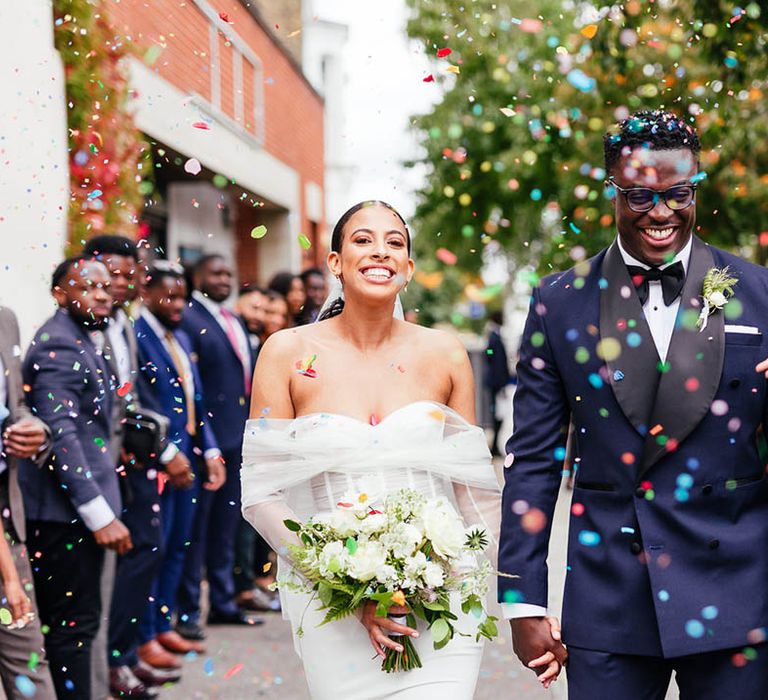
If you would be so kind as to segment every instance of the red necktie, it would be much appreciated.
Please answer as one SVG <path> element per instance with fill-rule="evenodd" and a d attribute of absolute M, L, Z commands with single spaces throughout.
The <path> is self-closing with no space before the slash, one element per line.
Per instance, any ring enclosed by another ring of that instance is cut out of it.
<path fill-rule="evenodd" d="M 243 373 L 245 392 L 246 397 L 250 395 L 251 381 L 251 375 L 250 366 L 245 357 L 243 357 L 235 328 L 235 317 L 230 311 L 221 306 L 221 312 L 226 324 L 226 334 L 240 362 L 243 369 Z"/>

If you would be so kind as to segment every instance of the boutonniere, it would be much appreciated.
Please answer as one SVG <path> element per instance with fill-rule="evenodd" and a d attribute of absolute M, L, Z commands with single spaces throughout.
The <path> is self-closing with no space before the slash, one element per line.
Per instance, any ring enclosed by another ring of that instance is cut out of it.
<path fill-rule="evenodd" d="M 702 298 L 704 304 L 696 324 L 701 333 L 706 328 L 708 317 L 716 311 L 723 309 L 734 293 L 733 288 L 739 278 L 731 277 L 728 272 L 730 268 L 726 267 L 722 269 L 716 268 L 709 269 L 705 276 L 703 283 Z"/>

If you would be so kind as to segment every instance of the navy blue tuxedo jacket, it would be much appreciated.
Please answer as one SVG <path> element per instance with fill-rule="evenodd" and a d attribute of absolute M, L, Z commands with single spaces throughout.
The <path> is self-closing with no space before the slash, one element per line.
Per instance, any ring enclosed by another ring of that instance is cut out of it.
<path fill-rule="evenodd" d="M 500 601 L 547 605 L 547 555 L 551 521 L 559 489 L 569 416 L 574 422 L 578 463 L 569 533 L 563 636 L 565 644 L 609 652 L 673 657 L 747 645 L 768 625 L 768 482 L 758 448 L 766 423 L 766 381 L 753 367 L 768 355 L 768 271 L 695 239 L 675 327 L 665 364 L 660 362 L 636 292 L 616 244 L 575 269 L 545 278 L 534 292 L 522 342 L 514 409 L 514 432 L 509 442 L 503 501 L 499 570 L 521 578 L 499 578 Z M 696 327 L 704 277 L 710 267 L 726 268 L 739 280 L 726 308 L 711 315 L 703 332 Z M 543 512 L 546 526 L 537 527 L 537 514 L 532 508 Z"/>
<path fill-rule="evenodd" d="M 27 459 L 21 462 L 20 480 L 24 497 L 27 519 L 67 523 L 78 520 L 77 508 L 100 496 L 104 497 L 116 517 L 122 510 L 115 456 L 109 448 L 113 430 L 112 417 L 115 383 L 106 361 L 97 351 L 85 330 L 64 311 L 59 310 L 37 332 L 23 362 L 23 375 L 27 391 L 27 401 L 32 411 L 50 427 L 53 440 L 52 450 L 46 462 L 40 468 Z"/>
<path fill-rule="evenodd" d="M 188 335 L 197 358 L 206 404 L 210 412 L 212 427 L 219 445 L 223 451 L 240 450 L 246 421 L 249 414 L 249 397 L 246 393 L 242 365 L 227 335 L 218 322 L 199 301 L 192 299 L 183 314 L 182 327 Z M 249 362 L 252 369 L 254 362 L 249 346 Z M 248 332 L 238 317 L 246 337 Z"/>
<path fill-rule="evenodd" d="M 140 361 L 144 373 L 148 381 L 142 388 L 142 401 L 153 395 L 152 403 L 157 410 L 170 419 L 167 440 L 176 445 L 191 461 L 195 466 L 193 447 L 197 446 L 204 451 L 218 446 L 210 425 L 210 419 L 205 406 L 201 382 L 189 339 L 183 331 L 178 329 L 173 332 L 175 338 L 189 357 L 195 386 L 195 408 L 198 434 L 194 438 L 186 431 L 187 419 L 187 406 L 184 390 L 178 379 L 177 370 L 170 355 L 162 341 L 151 328 L 145 319 L 140 317 L 134 322 L 134 329 L 138 345 Z"/>

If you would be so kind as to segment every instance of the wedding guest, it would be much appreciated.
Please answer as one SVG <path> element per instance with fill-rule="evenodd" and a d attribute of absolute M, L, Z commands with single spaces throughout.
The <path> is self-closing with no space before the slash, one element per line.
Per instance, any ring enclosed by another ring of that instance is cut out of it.
<path fill-rule="evenodd" d="M 46 460 L 51 437 L 48 427 L 30 412 L 24 401 L 20 358 L 21 354 L 18 323 L 11 309 L 0 307 L 0 424 L 2 431 L 0 440 L 0 599 L 5 600 L 12 617 L 11 624 L 0 626 L 0 680 L 6 695 L 10 698 L 16 697 L 18 690 L 16 679 L 23 676 L 31 681 L 34 698 L 38 700 L 54 700 L 55 695 L 46 657 L 40 623 L 35 611 L 35 600 L 29 559 L 25 545 L 26 529 L 23 501 L 18 479 L 19 461 L 24 458 L 33 459 L 38 465 Z M 28 661 L 36 654 L 40 661 L 31 669 Z"/>
<path fill-rule="evenodd" d="M 160 516 L 160 501 L 157 479 L 158 469 L 164 468 L 175 487 L 184 487 L 191 474 L 187 462 L 176 455 L 166 466 L 156 459 L 143 465 L 135 459 L 122 459 L 120 466 L 124 499 L 122 520 L 129 529 L 134 546 L 129 552 L 118 559 L 114 582 L 114 595 L 102 589 L 103 600 L 110 600 L 108 634 L 103 649 L 104 663 L 109 665 L 108 685 L 116 696 L 138 698 L 155 696 L 156 692 L 145 685 L 142 679 L 155 684 L 167 682 L 178 674 L 161 674 L 139 663 L 137 652 L 139 640 L 139 621 L 148 603 L 151 585 L 161 565 L 163 540 Z M 140 368 L 137 342 L 132 319 L 127 312 L 135 307 L 140 263 L 136 244 L 127 237 L 116 235 L 103 235 L 89 239 L 83 253 L 104 263 L 110 273 L 113 302 L 113 315 L 106 332 L 111 354 L 111 363 L 118 377 L 120 389 L 114 402 L 124 410 L 131 406 L 139 415 L 141 408 L 162 412 Z M 101 681 L 97 678 L 94 683 L 94 694 Z M 127 457 L 119 444 L 117 452 Z"/>
<path fill-rule="evenodd" d="M 183 316 L 182 327 L 191 339 L 192 349 L 197 358 L 209 421 L 221 451 L 226 470 L 226 479 L 221 490 L 201 493 L 179 592 L 179 621 L 177 631 L 189 639 L 199 639 L 205 634 L 200 627 L 200 589 L 204 568 L 207 577 L 210 607 L 207 620 L 208 624 L 250 624 L 236 605 L 233 572 L 235 541 L 240 517 L 240 494 L 239 475 L 243 430 L 248 413 L 253 363 L 250 343 L 242 320 L 224 305 L 232 291 L 233 272 L 230 265 L 220 254 L 204 255 L 192 269 L 195 288 Z"/>
<path fill-rule="evenodd" d="M 240 315 L 244 322 L 247 330 L 253 356 L 255 361 L 261 344 L 264 331 L 264 321 L 267 301 L 264 290 L 255 286 L 245 286 L 240 289 L 237 301 L 235 303 L 235 311 Z"/>
<path fill-rule="evenodd" d="M 497 456 L 501 454 L 498 445 L 499 434 L 502 423 L 501 415 L 496 404 L 505 397 L 499 395 L 511 381 L 507 352 L 501 334 L 501 327 L 503 323 L 503 315 L 499 310 L 491 313 L 488 326 L 488 339 L 486 349 L 483 382 L 487 392 L 490 412 L 493 422 L 494 429 L 491 449 L 492 455 Z"/>
<path fill-rule="evenodd" d="M 268 289 L 279 293 L 286 299 L 288 306 L 289 326 L 300 325 L 302 311 L 307 299 L 303 281 L 301 277 L 290 272 L 278 272 L 273 276 L 268 285 Z"/>
<path fill-rule="evenodd" d="M 289 306 L 284 296 L 279 293 L 272 290 L 268 290 L 265 294 L 266 298 L 264 324 L 264 331 L 262 340 L 262 344 L 273 334 L 290 326 L 289 310 Z"/>
<path fill-rule="evenodd" d="M 195 510 L 201 494 L 221 489 L 225 476 L 218 446 L 210 426 L 196 361 L 190 339 L 180 327 L 185 310 L 187 293 L 183 270 L 176 264 L 156 260 L 147 276 L 144 303 L 135 327 L 142 363 L 146 366 L 155 400 L 170 423 L 168 431 L 169 446 L 160 459 L 168 464 L 173 460 L 186 466 L 186 483 L 165 482 L 161 496 L 161 516 L 164 552 L 159 574 L 153 583 L 150 600 L 140 625 L 139 663 L 137 667 L 140 677 L 151 682 L 152 677 L 173 676 L 180 663 L 169 651 L 184 654 L 190 651 L 200 653 L 205 650 L 202 644 L 183 639 L 172 629 L 171 620 L 177 608 L 177 593 L 191 536 Z M 198 467 L 198 451 L 204 455 L 205 469 Z"/>
<path fill-rule="evenodd" d="M 304 285 L 306 299 L 303 310 L 300 315 L 300 325 L 316 322 L 319 312 L 328 294 L 328 287 L 325 275 L 319 268 L 309 268 L 301 273 L 300 277 Z"/>
<path fill-rule="evenodd" d="M 77 257 L 65 260 L 54 270 L 51 287 L 59 309 L 38 331 L 24 361 L 23 372 L 30 407 L 51 429 L 52 449 L 42 469 L 28 462 L 22 464 L 21 479 L 27 518 L 28 548 L 32 555 L 34 577 L 42 624 L 49 628 L 45 643 L 57 697 L 91 700 L 91 646 L 99 626 L 102 604 L 100 582 L 105 547 L 123 555 L 132 548 L 131 534 L 119 518 L 121 502 L 115 458 L 110 449 L 115 383 L 104 355 L 104 331 L 112 311 L 109 274 L 102 263 Z"/>

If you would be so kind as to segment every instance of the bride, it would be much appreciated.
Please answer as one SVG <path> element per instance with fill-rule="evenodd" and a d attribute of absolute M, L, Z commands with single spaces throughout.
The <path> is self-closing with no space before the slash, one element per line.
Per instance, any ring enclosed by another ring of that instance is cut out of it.
<path fill-rule="evenodd" d="M 474 425 L 474 381 L 469 359 L 461 343 L 449 334 L 408 323 L 394 317 L 399 292 L 414 274 L 409 232 L 403 218 L 386 202 L 362 202 L 347 210 L 334 228 L 327 264 L 343 291 L 330 297 L 316 324 L 281 331 L 270 337 L 261 351 L 254 376 L 251 411 L 244 438 L 242 476 L 243 514 L 279 554 L 279 580 L 292 577 L 286 545 L 298 541 L 282 522 L 286 519 L 303 519 L 332 509 L 346 492 L 376 489 L 383 496 L 408 485 L 430 496 L 448 496 L 457 506 L 467 525 L 481 524 L 493 538 L 498 533 L 500 494 L 484 432 Z M 302 659 L 312 699 L 344 698 L 363 700 L 377 698 L 463 700 L 473 697 L 483 649 L 473 635 L 478 621 L 461 615 L 456 628 L 469 636 L 456 635 L 447 646 L 436 652 L 425 628 L 412 629 L 375 614 L 375 602 L 365 602 L 358 615 L 321 626 L 317 600 L 290 587 L 281 589 L 283 609 L 292 624 L 296 648 Z M 398 649 L 398 640 L 387 633 L 411 635 L 424 667 L 401 673 L 383 673 L 374 656 L 384 657 L 384 647 Z M 531 663 L 544 671 L 539 679 L 547 686 L 561 670 L 550 653 Z M 392 607 L 390 613 L 405 613 L 406 609 Z"/>

